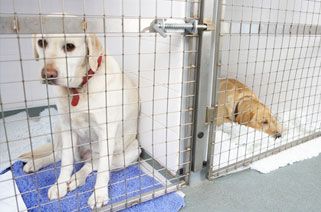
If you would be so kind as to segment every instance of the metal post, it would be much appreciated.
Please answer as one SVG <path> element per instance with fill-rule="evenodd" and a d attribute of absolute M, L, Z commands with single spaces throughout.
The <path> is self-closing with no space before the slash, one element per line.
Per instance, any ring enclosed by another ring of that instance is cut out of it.
<path fill-rule="evenodd" d="M 212 148 L 213 127 L 208 123 L 206 118 L 207 108 L 213 106 L 215 102 L 216 85 L 218 58 L 219 35 L 220 31 L 219 25 L 221 10 L 221 0 L 203 0 L 201 8 L 201 22 L 211 22 L 215 29 L 214 31 L 203 31 L 200 36 L 199 53 L 199 68 L 198 83 L 197 102 L 196 106 L 197 110 L 196 114 L 193 153 L 193 158 L 192 171 L 194 172 L 191 178 L 192 183 L 200 179 L 199 175 L 204 177 L 204 172 L 208 172 L 208 167 L 210 167 L 210 159 L 207 151 Z"/>
<path fill-rule="evenodd" d="M 213 45 L 214 45 L 213 51 L 214 51 L 213 63 L 214 63 L 211 88 L 212 93 L 211 94 L 211 108 L 217 108 L 217 97 L 219 86 L 218 79 L 217 81 L 220 63 L 219 53 L 220 43 L 221 22 L 222 10 L 222 0 L 217 0 L 216 3 L 214 12 L 215 16 L 216 31 L 215 32 Z M 213 160 L 212 153 L 214 152 L 215 134 L 216 129 L 215 131 L 216 126 L 215 124 L 217 113 L 214 113 L 212 124 L 209 128 L 209 136 L 207 154 L 207 167 L 206 165 L 207 178 L 210 179 Z"/>
<path fill-rule="evenodd" d="M 199 29 L 200 30 L 207 30 L 208 28 L 206 24 L 198 24 L 198 20 L 196 19 L 192 19 L 184 21 L 185 20 L 175 19 L 155 19 L 151 24 L 149 28 L 149 31 L 155 32 L 159 33 L 162 37 L 167 37 L 166 33 L 168 30 L 173 31 L 180 31 L 182 30 L 187 33 L 197 33 Z"/>
<path fill-rule="evenodd" d="M 201 7 L 201 18 L 200 22 L 209 22 L 214 24 L 215 31 L 203 31 L 201 34 L 199 44 L 199 55 L 198 64 L 199 64 L 197 101 L 196 106 L 197 110 L 196 114 L 193 153 L 193 159 L 192 170 L 195 172 L 200 172 L 204 167 L 204 162 L 207 157 L 207 148 L 209 141 L 209 127 L 210 125 L 206 123 L 206 108 L 210 106 L 212 102 L 212 93 L 213 83 L 215 83 L 216 73 L 215 67 L 217 55 L 215 53 L 216 47 L 218 43 L 216 40 L 218 40 L 217 36 L 219 32 L 217 26 L 217 11 L 220 4 L 219 0 L 203 0 Z"/>

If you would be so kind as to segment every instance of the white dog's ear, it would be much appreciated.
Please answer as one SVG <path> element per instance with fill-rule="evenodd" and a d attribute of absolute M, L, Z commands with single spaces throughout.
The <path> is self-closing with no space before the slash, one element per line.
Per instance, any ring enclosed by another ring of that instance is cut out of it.
<path fill-rule="evenodd" d="M 91 69 L 95 71 L 97 69 L 98 65 L 98 60 L 99 56 L 103 56 L 104 51 L 102 46 L 97 36 L 93 34 L 91 34 L 87 36 L 88 57 L 89 65 Z"/>
<path fill-rule="evenodd" d="M 37 62 L 39 59 L 39 54 L 37 50 L 37 45 L 36 47 L 37 43 L 37 40 L 36 35 L 32 35 L 32 41 L 33 51 L 34 57 L 36 60 Z"/>

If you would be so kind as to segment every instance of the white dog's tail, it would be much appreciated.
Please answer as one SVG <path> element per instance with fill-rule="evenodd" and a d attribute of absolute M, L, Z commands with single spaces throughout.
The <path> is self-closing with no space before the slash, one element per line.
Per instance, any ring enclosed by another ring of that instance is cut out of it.
<path fill-rule="evenodd" d="M 35 149 L 31 152 L 28 152 L 23 154 L 18 157 L 20 160 L 24 161 L 32 159 L 41 158 L 49 155 L 53 153 L 53 147 L 51 143 L 47 143 L 47 144 L 42 145 Z"/>

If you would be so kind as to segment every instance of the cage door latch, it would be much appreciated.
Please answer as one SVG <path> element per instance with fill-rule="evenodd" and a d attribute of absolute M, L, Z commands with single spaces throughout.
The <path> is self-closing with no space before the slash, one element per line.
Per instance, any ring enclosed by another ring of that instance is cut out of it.
<path fill-rule="evenodd" d="M 206 115 L 205 122 L 209 124 L 212 123 L 216 122 L 215 121 L 215 119 L 217 112 L 217 106 L 213 107 L 207 107 L 206 110 Z"/>
<path fill-rule="evenodd" d="M 149 32 L 154 32 L 158 33 L 163 37 L 167 37 L 166 33 L 171 32 L 183 32 L 187 33 L 192 34 L 198 33 L 199 30 L 212 30 L 212 27 L 208 27 L 208 24 L 199 24 L 199 21 L 196 19 L 183 20 L 181 19 L 156 19 L 150 24 L 151 25 L 143 30 L 144 31 L 149 30 Z"/>

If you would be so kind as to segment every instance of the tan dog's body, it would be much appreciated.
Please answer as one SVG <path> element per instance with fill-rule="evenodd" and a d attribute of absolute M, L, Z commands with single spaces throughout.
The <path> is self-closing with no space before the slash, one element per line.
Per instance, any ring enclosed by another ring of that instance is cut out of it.
<path fill-rule="evenodd" d="M 273 116 L 269 108 L 260 102 L 257 96 L 246 86 L 240 82 L 234 79 L 225 79 L 220 81 L 218 102 L 217 127 L 227 122 L 235 122 L 264 132 L 271 136 L 276 138 L 281 137 L 282 130 L 282 126 L 278 122 Z"/>

